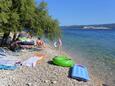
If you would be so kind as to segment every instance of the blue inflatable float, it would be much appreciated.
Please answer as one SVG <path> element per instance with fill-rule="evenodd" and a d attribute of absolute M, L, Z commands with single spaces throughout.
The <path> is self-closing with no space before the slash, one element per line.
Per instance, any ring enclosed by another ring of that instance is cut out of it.
<path fill-rule="evenodd" d="M 72 72 L 71 77 L 78 80 L 82 81 L 86 81 L 90 80 L 88 73 L 87 68 L 81 65 L 74 65 L 72 68 Z"/>

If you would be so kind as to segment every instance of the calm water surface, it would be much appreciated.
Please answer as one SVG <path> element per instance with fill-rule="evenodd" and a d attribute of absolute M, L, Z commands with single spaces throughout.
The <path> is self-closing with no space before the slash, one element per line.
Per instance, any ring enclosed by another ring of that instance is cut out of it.
<path fill-rule="evenodd" d="M 86 65 L 88 67 L 92 67 L 92 69 L 95 75 L 99 77 L 97 78 L 103 79 L 105 83 L 109 84 L 111 86 L 115 86 L 115 30 L 86 30 L 74 29 L 70 28 L 72 29 L 62 29 L 62 38 L 64 50 L 68 53 L 75 59 L 76 63 L 78 63 Z"/>

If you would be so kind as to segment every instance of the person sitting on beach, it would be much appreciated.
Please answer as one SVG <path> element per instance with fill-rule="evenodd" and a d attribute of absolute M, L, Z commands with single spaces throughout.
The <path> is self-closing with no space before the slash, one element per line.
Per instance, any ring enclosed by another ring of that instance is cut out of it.
<path fill-rule="evenodd" d="M 36 44 L 38 47 L 45 48 L 45 46 L 44 41 L 40 39 L 40 38 L 39 36 L 36 42 Z"/>

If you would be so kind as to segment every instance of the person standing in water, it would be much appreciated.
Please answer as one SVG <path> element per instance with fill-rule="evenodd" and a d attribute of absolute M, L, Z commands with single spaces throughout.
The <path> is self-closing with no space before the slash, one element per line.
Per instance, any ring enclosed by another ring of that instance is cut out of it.
<path fill-rule="evenodd" d="M 58 42 L 54 42 L 54 47 L 56 47 L 60 50 L 59 51 L 61 55 L 62 46 L 62 42 L 60 37 L 57 41 Z"/>

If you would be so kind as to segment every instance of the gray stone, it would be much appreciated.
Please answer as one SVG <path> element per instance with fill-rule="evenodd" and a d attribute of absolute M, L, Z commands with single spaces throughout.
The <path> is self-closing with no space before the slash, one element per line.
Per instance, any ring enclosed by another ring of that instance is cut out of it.
<path fill-rule="evenodd" d="M 45 80 L 44 83 L 48 83 L 49 80 Z"/>
<path fill-rule="evenodd" d="M 56 81 L 51 81 L 52 84 L 56 84 L 58 82 Z"/>
<path fill-rule="evenodd" d="M 31 83 L 27 83 L 26 86 L 31 86 L 32 84 Z"/>

